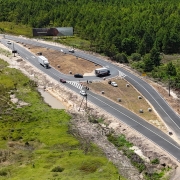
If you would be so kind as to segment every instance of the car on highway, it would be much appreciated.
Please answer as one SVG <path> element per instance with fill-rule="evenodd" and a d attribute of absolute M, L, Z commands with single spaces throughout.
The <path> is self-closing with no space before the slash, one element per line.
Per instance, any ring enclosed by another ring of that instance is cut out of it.
<path fill-rule="evenodd" d="M 119 87 L 118 86 L 116 82 L 111 82 L 111 85 L 115 87 Z"/>
<path fill-rule="evenodd" d="M 72 48 L 73 49 L 69 49 L 69 52 L 74 53 L 74 49 Z"/>
<path fill-rule="evenodd" d="M 83 78 L 83 75 L 81 74 L 74 74 L 74 77 L 77 78 Z"/>
<path fill-rule="evenodd" d="M 8 41 L 7 44 L 11 45 L 11 41 Z"/>
<path fill-rule="evenodd" d="M 65 83 L 66 83 L 66 80 L 62 79 L 60 79 L 60 82 Z"/>
<path fill-rule="evenodd" d="M 87 96 L 87 94 L 85 90 L 81 90 L 80 93 L 81 95 L 86 96 Z"/>

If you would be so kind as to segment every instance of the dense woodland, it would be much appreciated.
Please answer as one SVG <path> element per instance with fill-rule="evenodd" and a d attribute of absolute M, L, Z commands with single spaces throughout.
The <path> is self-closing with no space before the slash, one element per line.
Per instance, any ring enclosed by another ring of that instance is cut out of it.
<path fill-rule="evenodd" d="M 154 78 L 165 79 L 171 78 L 172 84 L 175 88 L 180 88 L 180 64 L 177 60 L 176 64 L 170 62 L 162 67 L 161 62 L 161 54 L 172 54 L 180 52 L 180 20 L 180 2 L 176 0 L 93 0 L 38 0 L 34 1 L 30 0 L 0 0 L 0 22 L 5 21 L 14 22 L 18 24 L 26 24 L 36 28 L 45 27 L 74 27 L 74 33 L 81 38 L 89 40 L 98 53 L 103 53 L 116 61 L 128 63 L 129 61 L 126 57 L 132 57 L 131 60 L 134 61 L 133 67 L 145 72 L 151 72 Z"/>

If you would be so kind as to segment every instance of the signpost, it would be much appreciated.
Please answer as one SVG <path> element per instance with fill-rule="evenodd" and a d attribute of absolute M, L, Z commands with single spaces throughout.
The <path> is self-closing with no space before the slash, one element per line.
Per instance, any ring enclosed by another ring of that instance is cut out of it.
<path fill-rule="evenodd" d="M 15 57 L 15 53 L 17 53 L 17 50 L 14 49 L 14 42 L 13 44 L 13 48 L 12 53 L 14 53 L 14 57 Z"/>

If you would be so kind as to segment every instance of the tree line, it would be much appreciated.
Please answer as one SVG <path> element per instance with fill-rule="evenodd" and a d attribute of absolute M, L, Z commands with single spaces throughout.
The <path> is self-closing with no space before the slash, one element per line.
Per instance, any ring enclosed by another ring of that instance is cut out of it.
<path fill-rule="evenodd" d="M 137 52 L 142 55 L 148 53 L 155 46 L 160 52 L 169 53 L 179 53 L 180 37 L 179 31 L 180 27 L 179 18 L 180 20 L 180 2 L 176 0 L 169 1 L 167 0 L 104 0 L 40 0 L 33 1 L 29 0 L 0 0 L 0 21 L 9 21 L 19 23 L 28 24 L 35 28 L 46 27 L 53 27 L 72 26 L 77 34 L 81 37 L 92 41 L 92 44 L 97 45 L 97 51 L 102 51 L 106 54 L 112 56 L 120 52 L 124 52 L 128 55 Z"/>
<path fill-rule="evenodd" d="M 91 46 L 95 48 L 96 52 L 103 53 L 116 61 L 123 62 L 128 62 L 126 56 L 136 55 L 139 54 L 144 60 L 137 65 L 136 63 L 134 67 L 142 65 L 143 71 L 150 72 L 161 65 L 160 58 L 160 53 L 168 54 L 179 53 L 180 51 L 180 32 L 179 34 L 180 26 L 180 2 L 176 0 L 98 0 L 38 0 L 34 1 L 30 0 L 0 0 L 0 21 L 7 21 L 29 25 L 35 28 L 48 27 L 73 27 L 76 35 L 91 42 Z"/>

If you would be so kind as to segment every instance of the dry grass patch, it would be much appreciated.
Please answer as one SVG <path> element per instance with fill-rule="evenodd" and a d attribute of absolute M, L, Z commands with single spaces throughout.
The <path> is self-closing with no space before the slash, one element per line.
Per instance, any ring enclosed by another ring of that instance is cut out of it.
<path fill-rule="evenodd" d="M 70 70 L 73 74 L 79 73 L 80 74 L 90 73 L 94 71 L 97 68 L 102 67 L 96 64 L 86 60 L 72 55 L 66 54 L 65 54 L 62 52 L 54 50 L 47 48 L 40 48 L 42 47 L 28 45 L 28 46 L 30 49 L 30 51 L 36 54 L 38 53 L 36 52 L 42 52 L 42 55 L 46 57 L 49 61 L 51 66 L 58 70 L 59 71 L 65 74 L 69 74 Z"/>
<path fill-rule="evenodd" d="M 152 124 L 158 128 L 166 132 L 167 132 L 166 126 L 164 124 L 160 117 L 154 111 L 152 107 L 146 100 L 132 85 L 128 83 L 123 79 L 112 79 L 112 81 L 115 81 L 118 85 L 118 87 L 113 87 L 112 85 L 108 84 L 108 80 L 103 81 L 99 82 L 95 82 L 88 84 L 88 86 L 92 91 L 96 92 L 96 93 L 106 97 L 124 107 L 128 109 L 142 118 L 148 122 Z M 138 112 L 141 108 L 143 111 L 143 113 Z M 118 102 L 118 98 L 122 99 L 120 100 L 122 101 Z M 149 111 L 148 108 L 151 108 L 152 110 L 153 111 Z M 142 99 L 137 98 L 141 95 Z M 100 93 L 104 90 L 104 94 Z M 129 84 L 129 87 L 125 86 L 128 84 Z"/>

